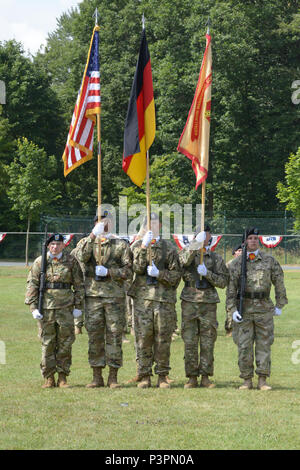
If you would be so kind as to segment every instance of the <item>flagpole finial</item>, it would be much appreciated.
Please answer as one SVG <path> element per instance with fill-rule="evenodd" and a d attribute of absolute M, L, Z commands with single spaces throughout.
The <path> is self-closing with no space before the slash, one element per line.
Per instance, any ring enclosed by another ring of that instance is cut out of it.
<path fill-rule="evenodd" d="M 143 12 L 142 19 L 142 28 L 144 31 L 145 27 L 145 17 Z"/>
<path fill-rule="evenodd" d="M 208 19 L 206 23 L 207 29 L 207 33 L 209 36 L 210 32 L 210 29 L 211 21 L 209 16 Z"/>
<path fill-rule="evenodd" d="M 99 25 L 98 24 L 98 8 L 96 8 L 94 13 L 93 16 L 94 18 L 95 16 L 95 26 Z"/>

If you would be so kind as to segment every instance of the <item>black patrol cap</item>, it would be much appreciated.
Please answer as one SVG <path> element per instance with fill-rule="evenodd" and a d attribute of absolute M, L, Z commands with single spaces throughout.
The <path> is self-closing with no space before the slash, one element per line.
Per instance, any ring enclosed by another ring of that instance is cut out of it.
<path fill-rule="evenodd" d="M 246 238 L 246 239 L 251 235 L 257 235 L 259 234 L 259 230 L 255 227 L 250 227 L 252 228 L 246 228 L 245 233 L 244 231 L 242 242 L 246 241 L 245 240 L 245 236 Z"/>
<path fill-rule="evenodd" d="M 64 242 L 65 240 L 63 236 L 64 235 L 62 235 L 58 233 L 52 235 L 48 238 L 47 243 L 47 247 L 51 242 L 55 241 L 56 242 Z"/>
<path fill-rule="evenodd" d="M 201 232 L 201 227 L 200 225 L 198 226 L 194 229 L 194 232 L 195 236 L 199 233 Z M 206 232 L 207 232 L 211 233 L 211 229 L 209 225 L 205 225 L 204 230 Z"/>
<path fill-rule="evenodd" d="M 242 245 L 240 244 L 238 244 L 232 251 L 232 255 L 234 255 L 236 251 L 239 251 L 237 250 L 242 249 Z"/>
<path fill-rule="evenodd" d="M 104 218 L 112 218 L 110 212 L 108 210 L 104 209 L 101 210 L 101 215 L 100 220 Z M 94 218 L 94 223 L 98 222 L 98 214 L 96 214 Z"/>

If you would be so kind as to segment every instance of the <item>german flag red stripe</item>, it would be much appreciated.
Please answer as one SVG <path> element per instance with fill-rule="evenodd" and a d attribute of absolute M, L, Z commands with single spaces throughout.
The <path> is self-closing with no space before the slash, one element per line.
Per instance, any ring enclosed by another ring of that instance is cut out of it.
<path fill-rule="evenodd" d="M 127 112 L 124 134 L 123 169 L 135 184 L 141 186 L 145 180 L 146 172 L 146 153 L 154 141 L 155 133 L 155 115 L 153 87 L 150 56 L 146 39 L 145 28 L 143 31 L 139 54 Z"/>

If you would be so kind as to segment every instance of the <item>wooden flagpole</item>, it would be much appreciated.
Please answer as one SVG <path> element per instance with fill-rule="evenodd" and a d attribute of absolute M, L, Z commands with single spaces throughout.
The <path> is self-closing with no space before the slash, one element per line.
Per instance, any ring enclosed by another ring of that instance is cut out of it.
<path fill-rule="evenodd" d="M 98 174 L 97 179 L 98 177 L 98 204 L 97 208 L 98 220 L 99 223 L 101 220 L 101 215 L 102 193 L 102 167 L 101 144 L 101 122 L 100 113 L 98 113 L 97 116 L 97 147 L 98 151 L 97 152 L 98 170 L 97 172 Z M 101 237 L 100 239 L 100 243 L 98 247 L 98 259 L 97 261 L 100 266 L 102 264 L 101 249 Z M 93 16 L 95 16 L 95 26 L 98 26 L 98 8 L 96 8 L 96 9 Z"/>
<path fill-rule="evenodd" d="M 147 230 L 150 231 L 151 229 L 151 213 L 150 192 L 150 168 L 149 155 L 149 151 L 147 151 L 146 158 L 146 199 L 147 219 Z M 151 242 L 148 248 L 148 250 L 149 265 L 151 266 L 152 264 L 152 257 Z"/>

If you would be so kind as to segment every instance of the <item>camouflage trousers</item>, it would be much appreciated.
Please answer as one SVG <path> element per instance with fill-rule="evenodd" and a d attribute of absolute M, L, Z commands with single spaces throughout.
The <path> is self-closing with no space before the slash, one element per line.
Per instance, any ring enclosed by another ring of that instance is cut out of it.
<path fill-rule="evenodd" d="M 233 339 L 238 347 L 238 363 L 240 371 L 240 377 L 244 379 L 251 378 L 254 376 L 254 357 L 255 355 L 256 368 L 255 373 L 259 375 L 269 376 L 271 367 L 271 346 L 274 340 L 274 329 L 273 312 L 267 313 L 251 313 L 243 315 L 243 322 L 239 323 L 234 322 L 233 327 Z"/>
<path fill-rule="evenodd" d="M 214 303 L 203 303 L 189 302 L 182 300 L 182 320 L 181 333 L 184 344 L 184 352 L 185 372 L 187 377 L 203 375 L 212 376 L 214 371 L 214 346 L 217 336 L 217 321 L 216 317 L 217 305 Z M 200 360 L 199 357 L 199 343 L 200 345 Z"/>
<path fill-rule="evenodd" d="M 231 332 L 233 327 L 233 323 L 232 314 L 230 314 L 226 309 L 226 316 L 225 323 L 224 328 L 225 326 L 225 331 L 229 333 L 230 332 Z"/>
<path fill-rule="evenodd" d="M 154 370 L 155 374 L 166 376 L 169 372 L 170 368 L 170 351 L 173 329 L 174 331 L 174 313 L 175 305 L 172 303 L 162 302 L 140 299 L 137 296 L 134 300 L 134 320 L 136 344 L 136 355 L 138 363 L 138 375 L 141 377 L 152 375 L 152 366 L 155 361 L 155 366 Z"/>
<path fill-rule="evenodd" d="M 133 325 L 133 316 L 132 309 L 133 311 L 132 299 L 130 296 L 126 295 L 125 298 L 125 318 L 126 320 L 124 329 L 124 333 L 129 333 Z"/>
<path fill-rule="evenodd" d="M 72 359 L 72 345 L 75 340 L 74 328 L 73 307 L 61 309 L 45 309 L 43 312 L 43 319 L 41 322 L 42 332 L 41 330 L 42 353 L 42 358 L 40 366 L 43 377 L 47 378 L 57 372 L 61 372 L 69 376 Z"/>
<path fill-rule="evenodd" d="M 124 298 L 112 298 L 86 297 L 85 302 L 85 327 L 88 333 L 89 342 L 88 351 L 88 356 L 90 367 L 105 367 L 107 365 L 111 367 L 118 368 L 122 367 L 122 335 L 125 323 L 125 311 Z"/>

